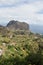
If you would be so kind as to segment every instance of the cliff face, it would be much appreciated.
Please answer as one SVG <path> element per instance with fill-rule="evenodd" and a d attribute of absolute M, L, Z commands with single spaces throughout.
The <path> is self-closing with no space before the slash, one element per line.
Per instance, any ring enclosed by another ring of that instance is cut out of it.
<path fill-rule="evenodd" d="M 12 30 L 29 30 L 29 24 L 25 23 L 26 22 L 21 22 L 13 20 L 9 21 L 9 23 L 7 25 L 8 28 Z"/>

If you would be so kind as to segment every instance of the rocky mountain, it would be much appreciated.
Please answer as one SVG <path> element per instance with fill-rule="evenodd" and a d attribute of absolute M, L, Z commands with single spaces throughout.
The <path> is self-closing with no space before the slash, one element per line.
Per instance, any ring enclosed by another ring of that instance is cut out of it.
<path fill-rule="evenodd" d="M 21 22 L 13 20 L 9 21 L 9 23 L 7 25 L 7 27 L 11 30 L 29 30 L 29 24 L 25 23 L 26 22 Z"/>

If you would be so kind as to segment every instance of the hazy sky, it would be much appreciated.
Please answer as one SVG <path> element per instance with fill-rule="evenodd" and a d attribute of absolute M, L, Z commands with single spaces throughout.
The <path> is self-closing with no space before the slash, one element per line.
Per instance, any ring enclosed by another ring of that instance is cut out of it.
<path fill-rule="evenodd" d="M 43 0 L 0 0 L 0 21 L 1 25 L 2 23 L 6 24 L 8 22 L 13 19 L 16 20 L 18 20 L 22 22 L 23 21 L 24 23 L 24 21 L 30 24 L 43 24 Z"/>

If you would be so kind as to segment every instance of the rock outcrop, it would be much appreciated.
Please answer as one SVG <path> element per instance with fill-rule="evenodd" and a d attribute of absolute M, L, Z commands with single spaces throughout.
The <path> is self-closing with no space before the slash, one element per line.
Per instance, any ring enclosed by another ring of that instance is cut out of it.
<path fill-rule="evenodd" d="M 7 25 L 7 27 L 11 30 L 29 30 L 29 24 L 25 23 L 26 22 L 21 22 L 13 20 L 9 21 L 9 23 Z"/>

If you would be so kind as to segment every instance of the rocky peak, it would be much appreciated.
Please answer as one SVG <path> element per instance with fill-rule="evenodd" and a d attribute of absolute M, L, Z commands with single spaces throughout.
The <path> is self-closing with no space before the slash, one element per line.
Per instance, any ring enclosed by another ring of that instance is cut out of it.
<path fill-rule="evenodd" d="M 25 23 L 26 22 L 21 22 L 13 20 L 9 21 L 9 23 L 7 25 L 8 28 L 12 30 L 29 30 L 29 24 Z"/>

